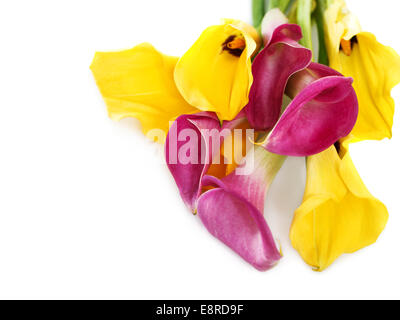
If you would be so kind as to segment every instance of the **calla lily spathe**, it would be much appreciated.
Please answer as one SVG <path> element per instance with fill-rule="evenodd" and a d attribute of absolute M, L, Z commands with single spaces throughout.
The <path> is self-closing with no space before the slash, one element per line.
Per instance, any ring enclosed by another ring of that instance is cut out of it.
<path fill-rule="evenodd" d="M 391 96 L 391 89 L 400 82 L 400 56 L 391 48 L 383 45 L 378 42 L 373 34 L 362 31 L 360 24 L 357 19 L 347 8 L 344 0 L 333 0 L 325 13 L 325 36 L 330 66 L 344 75 L 354 78 L 354 85 L 359 101 L 360 111 L 358 120 L 351 134 L 347 139 L 350 143 L 365 140 L 379 140 L 392 137 L 392 130 L 394 111 L 394 102 Z"/>
<path fill-rule="evenodd" d="M 296 210 L 290 233 L 290 237 L 294 248 L 298 251 L 304 260 L 317 271 L 323 271 L 328 267 L 340 256 L 345 253 L 352 253 L 374 243 L 384 229 L 388 220 L 388 213 L 386 207 L 378 200 L 371 195 L 363 183 L 353 164 L 348 152 L 344 147 L 337 144 L 339 151 L 333 146 L 320 154 L 307 158 L 307 181 L 303 204 Z"/>
<path fill-rule="evenodd" d="M 244 109 L 251 125 L 258 130 L 270 131 L 263 146 L 270 152 L 290 156 L 307 156 L 319 153 L 350 133 L 356 121 L 358 112 L 358 104 L 356 95 L 352 86 L 353 79 L 344 77 L 330 68 L 315 63 L 311 63 L 312 55 L 311 51 L 301 46 L 298 42 L 303 36 L 299 25 L 289 24 L 287 18 L 277 9 L 272 9 L 265 17 L 263 24 L 263 33 L 266 44 L 265 48 L 259 53 L 253 63 L 254 82 L 250 92 L 249 103 Z M 293 100 L 282 114 L 282 106 L 283 96 L 285 91 Z M 300 72 L 307 68 L 308 74 Z"/>
<path fill-rule="evenodd" d="M 235 172 L 221 179 L 206 175 L 202 180 L 202 185 L 214 187 L 199 198 L 198 205 L 198 214 L 204 225 L 211 234 L 229 247 L 257 269 L 264 272 L 276 265 L 281 258 L 280 252 L 264 217 L 264 207 L 266 194 L 276 175 L 285 161 L 286 157 L 270 153 L 259 145 L 250 151 L 245 159 L 244 164 L 250 157 L 254 164 L 254 171 L 249 175 L 236 175 Z"/>
<path fill-rule="evenodd" d="M 196 42 L 180 59 L 175 70 L 175 81 L 179 90 L 184 98 L 192 105 L 203 111 L 212 111 L 216 113 L 220 120 L 233 120 L 240 111 L 248 102 L 248 96 L 253 80 L 251 69 L 251 58 L 260 42 L 258 35 L 254 28 L 242 22 L 235 20 L 224 20 L 223 24 L 207 28 Z"/>
<path fill-rule="evenodd" d="M 215 113 L 204 112 L 193 115 L 182 115 L 172 124 L 167 137 L 165 148 L 166 160 L 168 167 L 178 186 L 183 201 L 192 212 L 196 212 L 197 204 L 197 200 L 201 193 L 202 187 L 201 181 L 204 175 L 208 172 L 213 160 L 215 149 L 213 145 L 214 140 L 221 144 L 220 136 L 215 140 L 211 135 L 205 136 L 202 132 L 205 130 L 209 130 L 215 134 L 219 134 L 221 128 L 219 120 Z M 196 135 L 196 137 L 188 137 L 192 140 L 187 141 L 186 137 L 179 138 L 182 132 L 190 128 Z M 183 162 L 183 158 L 179 153 L 189 153 L 189 157 L 195 157 L 195 159 L 188 159 L 187 163 Z M 183 149 L 187 145 L 187 149 Z"/>
<path fill-rule="evenodd" d="M 114 120 L 119 120 L 128 117 L 138 118 L 141 123 L 144 134 L 154 129 L 160 129 L 167 133 L 169 128 L 169 123 L 182 114 L 188 114 L 199 111 L 187 103 L 180 94 L 173 80 L 173 74 L 178 58 L 164 55 L 159 52 L 149 44 L 145 43 L 128 50 L 112 52 L 96 52 L 91 68 L 97 84 L 107 106 L 109 115 Z"/>
<path fill-rule="evenodd" d="M 283 98 L 287 82 L 291 75 L 305 68 L 310 64 L 312 56 L 312 52 L 298 43 L 302 36 L 301 28 L 297 25 L 288 23 L 288 20 L 279 9 L 273 9 L 267 13 L 264 19 L 262 28 L 265 47 L 255 58 L 252 66 L 252 70 L 255 80 L 249 95 L 249 102 L 246 108 L 246 114 L 250 122 L 255 129 L 268 131 L 273 128 L 281 115 Z"/>
<path fill-rule="evenodd" d="M 172 124 L 167 137 L 165 147 L 166 163 L 177 185 L 182 198 L 184 202 L 193 213 L 197 213 L 197 201 L 206 186 L 202 185 L 202 180 L 205 175 L 213 176 L 221 179 L 234 172 L 252 146 L 246 139 L 250 138 L 246 134 L 246 130 L 250 128 L 247 119 L 242 111 L 233 121 L 225 122 L 221 125 L 219 120 L 215 113 L 209 112 L 201 112 L 196 114 L 179 116 Z M 196 136 L 184 136 L 189 128 Z M 238 137 L 233 134 L 234 129 L 236 132 L 240 131 L 240 136 Z M 222 134 L 222 132 L 229 133 L 231 134 Z"/>

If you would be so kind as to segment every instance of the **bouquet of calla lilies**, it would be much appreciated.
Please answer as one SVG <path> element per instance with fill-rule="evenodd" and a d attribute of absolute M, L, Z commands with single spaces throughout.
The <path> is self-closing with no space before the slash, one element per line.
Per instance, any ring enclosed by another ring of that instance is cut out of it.
<path fill-rule="evenodd" d="M 144 134 L 152 140 L 164 144 L 166 162 L 185 204 L 201 221 L 209 232 L 259 271 L 266 271 L 277 264 L 283 255 L 264 217 L 264 207 L 267 191 L 288 156 L 306 158 L 307 178 L 303 202 L 294 213 L 290 234 L 292 245 L 314 270 L 323 271 L 344 253 L 352 253 L 374 243 L 386 226 L 388 215 L 385 205 L 370 194 L 357 172 L 349 153 L 349 144 L 367 140 L 380 140 L 391 137 L 394 109 L 391 89 L 400 82 L 400 58 L 393 49 L 379 43 L 373 35 L 362 30 L 357 19 L 347 8 L 344 0 L 270 0 L 267 5 L 264 0 L 253 0 L 253 26 L 238 20 L 223 20 L 220 24 L 207 28 L 189 50 L 179 58 L 163 55 L 147 42 L 125 51 L 96 53 L 91 68 L 111 118 L 117 120 L 127 117 L 137 118 L 141 122 Z"/>

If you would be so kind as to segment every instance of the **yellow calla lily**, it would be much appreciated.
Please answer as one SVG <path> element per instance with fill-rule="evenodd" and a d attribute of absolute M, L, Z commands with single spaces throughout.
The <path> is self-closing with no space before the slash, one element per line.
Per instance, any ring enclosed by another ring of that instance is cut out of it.
<path fill-rule="evenodd" d="M 199 111 L 185 101 L 177 89 L 173 79 L 173 74 L 178 58 L 167 56 L 162 54 L 149 44 L 145 43 L 128 50 L 115 52 L 97 52 L 91 65 L 91 69 L 101 93 L 107 105 L 109 114 L 112 119 L 117 120 L 128 117 L 133 117 L 139 119 L 145 134 L 154 129 L 160 129 L 167 133 L 170 121 L 183 114 L 198 112 Z"/>
<path fill-rule="evenodd" d="M 354 87 L 358 97 L 360 107 L 358 120 L 351 134 L 347 139 L 348 142 L 355 142 L 365 140 L 379 140 L 392 137 L 392 130 L 394 111 L 394 102 L 391 96 L 391 89 L 400 82 L 400 56 L 391 48 L 380 44 L 371 33 L 363 32 L 357 19 L 347 8 L 344 0 L 333 0 L 325 12 L 325 36 L 330 66 L 346 76 L 354 78 Z"/>
<path fill-rule="evenodd" d="M 109 114 L 112 119 L 117 120 L 128 117 L 138 118 L 141 123 L 144 133 L 149 135 L 150 130 L 162 130 L 165 137 L 169 127 L 169 123 L 182 114 L 189 114 L 204 111 L 212 111 L 217 113 L 221 120 L 232 120 L 247 103 L 249 90 L 252 83 L 251 64 L 251 56 L 260 45 L 261 40 L 256 30 L 245 23 L 235 20 L 224 20 L 223 25 L 208 28 L 192 48 L 180 59 L 162 54 L 149 44 L 145 43 L 128 50 L 113 52 L 98 52 L 95 56 L 91 68 L 101 93 L 107 105 Z"/>
<path fill-rule="evenodd" d="M 251 70 L 251 58 L 257 47 L 258 33 L 250 26 L 242 22 L 234 20 L 225 20 L 223 24 L 207 28 L 196 42 L 178 62 L 175 71 L 175 82 L 183 97 L 192 105 L 203 111 L 211 111 L 216 112 L 220 120 L 233 120 L 241 109 L 247 105 L 249 92 L 253 81 Z"/>
<path fill-rule="evenodd" d="M 303 204 L 296 210 L 290 233 L 292 244 L 306 262 L 317 271 L 322 271 L 328 267 L 341 255 L 345 253 L 352 253 L 374 243 L 384 229 L 388 220 L 388 213 L 385 206 L 371 195 L 363 183 L 353 164 L 348 151 L 342 146 L 339 154 L 333 145 L 331 148 L 317 155 L 309 157 L 307 161 L 307 182 Z"/>

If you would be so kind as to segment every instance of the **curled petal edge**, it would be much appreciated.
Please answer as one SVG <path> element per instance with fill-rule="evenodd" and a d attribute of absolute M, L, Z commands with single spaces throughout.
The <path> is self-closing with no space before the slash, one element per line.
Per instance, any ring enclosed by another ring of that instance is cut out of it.
<path fill-rule="evenodd" d="M 282 155 L 303 157 L 320 153 L 328 148 L 340 139 L 346 137 L 352 130 L 357 120 L 358 112 L 358 103 L 356 94 L 352 86 L 353 78 L 346 78 L 342 76 L 334 75 L 336 76 L 328 76 L 317 80 L 306 86 L 294 99 L 285 111 L 269 135 L 264 145 L 268 151 Z"/>

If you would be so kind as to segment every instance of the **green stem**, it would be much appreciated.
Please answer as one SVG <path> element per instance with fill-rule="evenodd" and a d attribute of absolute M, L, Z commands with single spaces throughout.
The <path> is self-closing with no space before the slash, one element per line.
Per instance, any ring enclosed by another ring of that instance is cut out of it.
<path fill-rule="evenodd" d="M 253 24 L 255 28 L 256 28 L 260 27 L 263 19 L 266 12 L 265 4 L 265 0 L 252 0 L 252 8 Z"/>
<path fill-rule="evenodd" d="M 275 8 L 279 8 L 284 14 L 291 0 L 270 0 L 269 3 L 268 7 L 268 11 Z"/>
<path fill-rule="evenodd" d="M 297 21 L 301 28 L 303 33 L 303 37 L 300 42 L 302 45 L 312 50 L 312 35 L 311 20 L 312 0 L 298 0 L 297 13 Z"/>
<path fill-rule="evenodd" d="M 324 14 L 327 7 L 327 0 L 317 0 L 317 7 L 315 15 L 318 30 L 319 48 L 319 57 L 318 62 L 325 65 L 329 65 L 329 61 L 325 42 L 324 18 Z"/>

